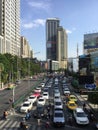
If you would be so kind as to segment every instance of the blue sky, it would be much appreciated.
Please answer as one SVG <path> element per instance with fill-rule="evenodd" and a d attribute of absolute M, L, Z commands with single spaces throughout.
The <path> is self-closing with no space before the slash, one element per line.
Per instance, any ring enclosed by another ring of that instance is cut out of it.
<path fill-rule="evenodd" d="M 20 0 L 21 2 L 21 35 L 26 37 L 30 44 L 30 45 L 34 52 L 36 57 L 40 60 L 45 60 L 46 58 L 46 46 L 45 27 L 45 23 L 47 18 L 52 18 L 56 17 L 60 19 L 60 25 L 63 26 L 64 29 L 66 29 L 68 36 L 68 57 L 76 57 L 77 55 L 77 43 L 79 48 L 79 53 L 80 55 L 83 54 L 83 42 L 84 34 L 89 33 L 98 32 L 98 0 Z M 41 52 L 37 54 L 36 53 L 36 52 Z"/>

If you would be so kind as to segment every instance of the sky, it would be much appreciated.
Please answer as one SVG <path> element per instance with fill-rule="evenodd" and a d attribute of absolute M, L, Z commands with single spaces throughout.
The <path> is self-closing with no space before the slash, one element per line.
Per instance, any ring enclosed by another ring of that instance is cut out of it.
<path fill-rule="evenodd" d="M 68 37 L 68 57 L 76 57 L 77 55 L 77 44 L 78 46 L 78 51 L 79 55 L 83 54 L 83 46 L 84 34 L 98 32 L 98 0 L 19 0 L 21 1 L 20 5 L 21 15 L 21 35 L 26 37 L 26 38 L 30 45 L 34 53 L 34 57 L 36 57 L 40 60 L 46 60 L 46 37 L 45 33 L 46 27 L 45 28 L 46 19 L 48 18 L 52 18 L 56 17 L 60 19 L 60 26 L 61 26 L 66 30 Z"/>

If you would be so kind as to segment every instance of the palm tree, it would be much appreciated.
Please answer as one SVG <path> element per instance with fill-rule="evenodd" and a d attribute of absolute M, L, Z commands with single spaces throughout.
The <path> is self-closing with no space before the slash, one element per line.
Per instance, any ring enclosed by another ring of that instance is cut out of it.
<path fill-rule="evenodd" d="M 1 62 L 0 64 L 0 89 L 2 87 L 1 84 L 1 74 L 4 69 L 4 66 Z"/>

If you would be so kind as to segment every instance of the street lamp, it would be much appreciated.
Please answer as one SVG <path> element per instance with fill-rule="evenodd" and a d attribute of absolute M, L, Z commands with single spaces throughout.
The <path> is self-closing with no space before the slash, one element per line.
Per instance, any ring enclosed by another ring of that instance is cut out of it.
<path fill-rule="evenodd" d="M 2 87 L 1 78 L 1 73 L 4 69 L 4 66 L 1 62 L 0 64 L 0 89 Z"/>

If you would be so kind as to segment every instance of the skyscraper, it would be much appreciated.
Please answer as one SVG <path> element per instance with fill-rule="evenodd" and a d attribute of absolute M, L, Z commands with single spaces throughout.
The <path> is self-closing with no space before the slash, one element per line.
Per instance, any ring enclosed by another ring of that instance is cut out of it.
<path fill-rule="evenodd" d="M 67 68 L 67 60 L 68 56 L 67 51 L 68 50 L 67 47 L 67 34 L 65 30 L 62 26 L 59 26 L 57 32 L 57 59 L 59 62 L 59 67 L 62 68 Z"/>
<path fill-rule="evenodd" d="M 50 18 L 46 20 L 46 55 L 47 61 L 49 59 L 53 60 L 57 60 L 57 29 L 59 26 L 60 20 L 57 18 Z"/>
<path fill-rule="evenodd" d="M 0 53 L 9 53 L 15 55 L 19 55 L 20 53 L 20 0 L 0 0 Z"/>

